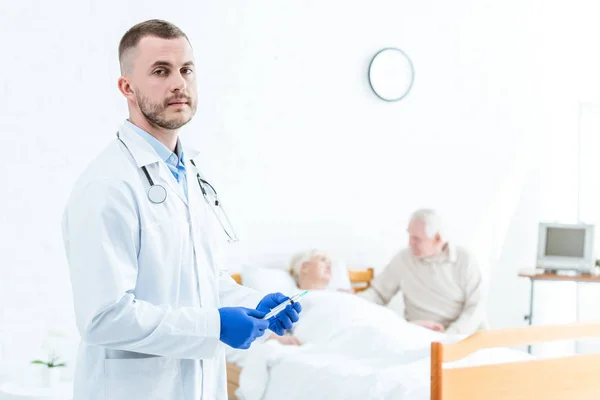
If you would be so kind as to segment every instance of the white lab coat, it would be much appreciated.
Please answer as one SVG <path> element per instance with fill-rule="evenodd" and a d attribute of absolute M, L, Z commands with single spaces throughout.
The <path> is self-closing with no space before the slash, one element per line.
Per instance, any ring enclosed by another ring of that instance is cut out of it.
<path fill-rule="evenodd" d="M 198 154 L 185 148 L 189 201 L 166 165 L 147 142 L 129 127 L 121 125 L 118 137 L 94 160 L 77 181 L 66 207 L 63 220 L 63 237 L 70 270 L 77 324 L 82 339 L 77 358 L 73 400 L 207 400 L 227 398 L 224 346 L 219 340 L 220 327 L 219 306 L 242 306 L 255 308 L 261 297 L 258 293 L 238 285 L 216 265 L 214 250 L 217 235 L 225 235 L 205 201 L 196 179 L 196 170 L 188 160 Z M 168 196 L 163 204 L 152 204 L 147 197 L 148 183 L 141 166 L 146 166 L 154 182 L 166 188 Z"/>

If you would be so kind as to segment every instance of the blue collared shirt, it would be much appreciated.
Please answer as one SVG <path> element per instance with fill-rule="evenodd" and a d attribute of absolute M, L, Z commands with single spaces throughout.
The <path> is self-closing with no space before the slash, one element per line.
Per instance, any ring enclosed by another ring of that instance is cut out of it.
<path fill-rule="evenodd" d="M 152 146 L 158 155 L 165 163 L 179 184 L 182 185 L 186 198 L 188 197 L 188 191 L 186 175 L 186 168 L 184 158 L 184 153 L 179 140 L 177 142 L 175 153 L 171 151 L 163 144 L 147 132 L 127 120 L 126 122 L 131 127 Z"/>

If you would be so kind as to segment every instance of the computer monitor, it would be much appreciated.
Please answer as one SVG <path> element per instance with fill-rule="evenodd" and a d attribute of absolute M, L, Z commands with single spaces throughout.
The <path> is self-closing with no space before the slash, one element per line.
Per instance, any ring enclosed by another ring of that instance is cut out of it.
<path fill-rule="evenodd" d="M 539 224 L 539 233 L 537 259 L 537 267 L 549 270 L 575 270 L 583 273 L 587 273 L 591 272 L 595 264 L 594 249 L 594 226 L 585 224 L 565 224 L 557 223 L 543 222 Z"/>

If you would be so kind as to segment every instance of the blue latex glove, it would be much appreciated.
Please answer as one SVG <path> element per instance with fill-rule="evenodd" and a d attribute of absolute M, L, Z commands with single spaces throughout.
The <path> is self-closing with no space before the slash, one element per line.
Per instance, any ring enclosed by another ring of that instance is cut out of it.
<path fill-rule="evenodd" d="M 269 323 L 268 328 L 273 332 L 280 336 L 281 336 L 288 330 L 292 328 L 293 324 L 299 320 L 299 313 L 303 310 L 299 302 L 295 302 L 293 305 L 289 305 L 277 315 L 269 319 Z M 256 308 L 257 310 L 266 314 L 278 305 L 289 299 L 290 298 L 280 293 L 273 293 L 265 296 L 259 303 Z"/>
<path fill-rule="evenodd" d="M 269 321 L 260 319 L 267 314 L 257 310 L 240 307 L 226 307 L 218 309 L 221 321 L 220 336 L 220 340 L 226 344 L 234 348 L 244 349 L 248 349 L 255 339 L 263 335 L 269 325 Z"/>

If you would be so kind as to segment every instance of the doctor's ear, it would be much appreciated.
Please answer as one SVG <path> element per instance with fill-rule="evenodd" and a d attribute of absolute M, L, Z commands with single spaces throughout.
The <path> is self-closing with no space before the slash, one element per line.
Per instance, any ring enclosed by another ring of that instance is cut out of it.
<path fill-rule="evenodd" d="M 120 77 L 118 81 L 118 87 L 121 93 L 127 98 L 131 100 L 135 100 L 135 93 L 127 78 L 123 77 Z"/>

